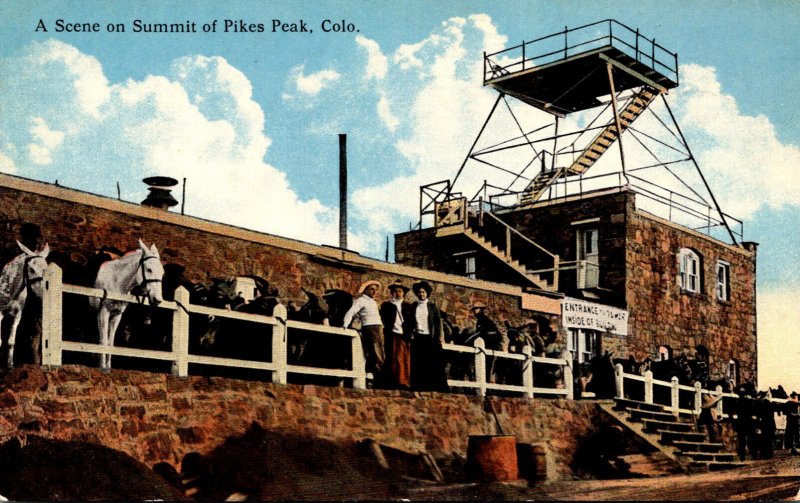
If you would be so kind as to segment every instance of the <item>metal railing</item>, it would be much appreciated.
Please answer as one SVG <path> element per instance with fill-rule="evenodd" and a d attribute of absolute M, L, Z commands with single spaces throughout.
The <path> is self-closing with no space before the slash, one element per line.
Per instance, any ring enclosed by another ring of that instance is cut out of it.
<path fill-rule="evenodd" d="M 660 209 L 654 209 L 654 215 L 710 235 L 714 229 L 722 228 L 725 224 L 718 214 L 716 209 L 707 203 L 649 181 L 635 173 L 657 166 L 647 166 L 627 171 L 627 183 L 621 171 L 591 176 L 578 176 L 556 180 L 540 201 L 554 201 L 574 196 L 578 196 L 600 190 L 625 187 L 626 186 L 648 201 L 654 203 Z M 488 195 L 489 200 L 484 203 L 500 211 L 511 210 L 520 203 L 524 191 L 505 191 Z M 731 224 L 731 231 L 739 241 L 744 239 L 743 222 L 724 212 L 725 219 Z"/>
<path fill-rule="evenodd" d="M 349 379 L 353 388 L 364 389 L 373 376 L 365 370 L 365 361 L 360 336 L 355 330 L 290 320 L 286 319 L 286 308 L 281 304 L 276 305 L 272 316 L 257 315 L 191 304 L 188 291 L 181 286 L 175 291 L 175 301 L 162 301 L 156 309 L 171 311 L 172 316 L 171 331 L 171 347 L 167 350 L 140 349 L 66 340 L 63 336 L 63 300 L 65 295 L 100 298 L 106 301 L 119 301 L 135 304 L 141 300 L 130 295 L 109 293 L 96 289 L 62 283 L 62 272 L 58 265 L 51 263 L 45 272 L 42 305 L 42 366 L 61 366 L 64 352 L 94 355 L 104 355 L 171 362 L 171 373 L 180 376 L 190 375 L 190 364 L 268 371 L 273 383 L 286 384 L 288 374 Z M 523 355 L 486 349 L 481 338 L 475 338 L 473 347 L 444 343 L 443 348 L 447 355 L 473 354 L 474 380 L 448 380 L 450 387 L 475 389 L 481 396 L 490 391 L 516 392 L 528 398 L 538 394 L 572 397 L 572 387 L 550 388 L 534 385 L 534 365 L 560 366 L 565 382 L 571 382 L 572 374 L 569 359 L 534 357 L 528 352 Z M 243 321 L 258 325 L 256 337 L 263 337 L 262 354 L 256 351 L 247 359 L 195 354 L 190 349 L 189 333 L 191 314 L 209 315 L 221 319 Z M 296 330 L 325 337 L 337 337 L 351 340 L 348 358 L 351 368 L 331 368 L 290 363 L 288 342 Z M 519 385 L 493 383 L 486 370 L 486 358 L 522 363 L 519 374 L 511 377 L 522 381 Z M 267 361 L 255 358 L 268 357 Z M 147 306 L 146 298 L 142 303 Z"/>
<path fill-rule="evenodd" d="M 607 19 L 571 29 L 567 27 L 562 31 L 529 41 L 524 41 L 519 45 L 489 54 L 484 53 L 484 84 L 500 76 L 511 74 L 566 59 L 579 54 L 604 47 L 614 47 L 678 84 L 679 82 L 677 53 L 671 52 L 651 39 L 640 34 L 638 29 L 634 30 L 615 20 Z"/>

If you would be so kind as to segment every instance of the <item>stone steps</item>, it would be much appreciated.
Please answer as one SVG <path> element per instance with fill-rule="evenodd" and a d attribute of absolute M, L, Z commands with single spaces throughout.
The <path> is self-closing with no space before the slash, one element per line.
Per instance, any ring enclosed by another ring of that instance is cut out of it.
<path fill-rule="evenodd" d="M 690 433 L 696 431 L 695 425 L 692 423 L 673 421 L 645 420 L 644 419 L 645 431 L 655 433 L 673 432 Z"/>
<path fill-rule="evenodd" d="M 631 420 L 639 422 L 646 420 L 654 420 L 666 422 L 678 422 L 679 417 L 669 412 L 659 412 L 636 409 L 630 409 L 629 411 Z"/>
<path fill-rule="evenodd" d="M 722 451 L 724 448 L 724 444 L 720 443 L 702 442 L 678 441 L 673 441 L 672 446 L 683 452 L 697 452 L 716 453 Z"/>
<path fill-rule="evenodd" d="M 712 443 L 707 440 L 706 434 L 697 431 L 694 415 L 684 414 L 676 415 L 665 410 L 663 406 L 627 399 L 616 399 L 612 410 L 625 413 L 623 422 L 632 430 L 647 440 L 652 445 L 656 447 L 670 459 L 690 472 L 713 471 L 729 469 L 746 465 L 736 461 L 736 454 L 724 451 L 724 445 L 720 443 Z"/>

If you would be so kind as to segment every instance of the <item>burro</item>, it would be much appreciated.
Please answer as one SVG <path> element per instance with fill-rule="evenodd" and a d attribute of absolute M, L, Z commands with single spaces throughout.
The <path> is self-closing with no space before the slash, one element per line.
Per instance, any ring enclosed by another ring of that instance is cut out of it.
<path fill-rule="evenodd" d="M 355 23 L 350 23 L 343 19 L 339 21 L 333 21 L 329 19 L 322 21 L 321 28 L 324 32 L 334 32 L 351 33 L 356 31 Z"/>

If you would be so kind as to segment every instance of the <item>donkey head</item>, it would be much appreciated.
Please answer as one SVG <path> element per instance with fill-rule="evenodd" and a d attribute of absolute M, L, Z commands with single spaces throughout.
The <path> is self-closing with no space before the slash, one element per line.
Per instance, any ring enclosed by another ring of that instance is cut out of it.
<path fill-rule="evenodd" d="M 137 280 L 142 290 L 146 294 L 151 305 L 156 306 L 163 300 L 162 291 L 162 282 L 164 274 L 164 268 L 161 262 L 159 253 L 154 243 L 149 249 L 140 239 L 139 244 L 142 254 L 137 272 Z"/>
<path fill-rule="evenodd" d="M 18 246 L 26 256 L 23 263 L 23 285 L 37 297 L 41 298 L 43 294 L 43 279 L 47 265 L 46 259 L 49 253 L 49 245 L 45 244 L 41 250 L 37 251 L 32 251 L 17 240 Z"/>

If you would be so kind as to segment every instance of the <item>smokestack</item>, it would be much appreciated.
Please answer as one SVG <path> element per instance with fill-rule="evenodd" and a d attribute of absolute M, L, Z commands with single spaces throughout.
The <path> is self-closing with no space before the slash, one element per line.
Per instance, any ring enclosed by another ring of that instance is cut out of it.
<path fill-rule="evenodd" d="M 339 247 L 343 249 L 347 249 L 347 163 L 346 140 L 346 134 L 339 134 L 339 179 L 340 197 L 339 206 L 340 210 L 339 229 Z"/>

